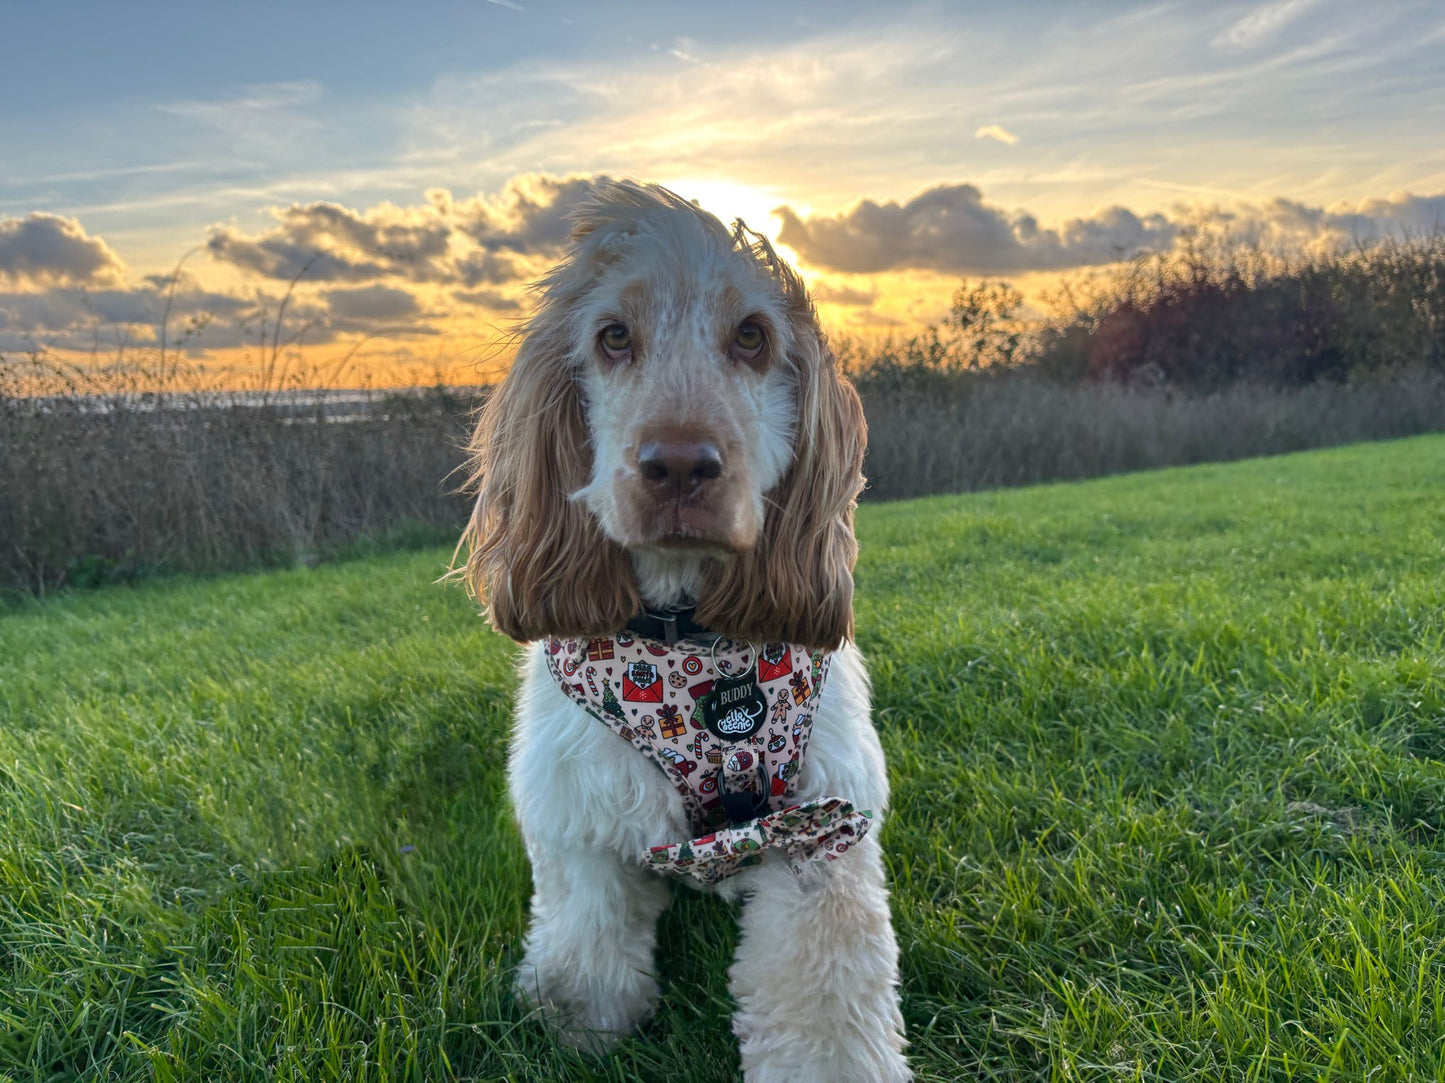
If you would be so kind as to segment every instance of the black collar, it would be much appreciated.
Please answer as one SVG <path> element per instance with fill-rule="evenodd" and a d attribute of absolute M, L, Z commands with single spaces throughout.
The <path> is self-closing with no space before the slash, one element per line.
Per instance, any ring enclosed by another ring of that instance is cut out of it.
<path fill-rule="evenodd" d="M 717 634 L 694 620 L 696 609 L 692 606 L 660 610 L 644 609 L 629 620 L 625 628 L 646 638 L 661 640 L 670 645 L 683 638 L 716 638 Z"/>

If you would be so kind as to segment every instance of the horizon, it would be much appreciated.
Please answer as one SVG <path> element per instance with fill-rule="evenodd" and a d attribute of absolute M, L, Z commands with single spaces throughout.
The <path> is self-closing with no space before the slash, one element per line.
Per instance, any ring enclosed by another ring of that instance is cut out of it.
<path fill-rule="evenodd" d="M 1195 9 L 1183 4 L 1115 4 L 1085 12 L 1057 3 L 961 11 L 941 4 L 802 3 L 785 16 L 754 0 L 719 9 L 647 2 L 614 6 L 493 0 L 481 5 L 433 5 L 403 21 L 377 7 L 249 5 L 245 11 L 165 4 L 140 23 L 117 9 L 20 9 L 0 53 L 18 93 L 0 111 L 0 356 L 40 349 L 71 359 L 176 346 L 198 372 L 232 384 L 260 374 L 260 333 L 294 282 L 281 341 L 298 332 L 306 364 L 342 375 L 341 385 L 483 381 L 505 361 L 506 336 L 527 307 L 527 285 L 563 252 L 567 210 L 599 176 L 660 182 L 727 221 L 738 216 L 769 237 L 808 280 L 831 332 L 854 336 L 912 333 L 940 319 L 961 279 L 1008 279 L 1037 305 L 1064 277 L 1103 273 L 1132 253 L 1170 253 L 1193 227 L 1272 251 L 1309 251 L 1346 242 L 1434 231 L 1445 221 L 1445 148 L 1418 133 L 1445 129 L 1445 14 L 1402 1 L 1362 10 L 1334 0 L 1286 0 Z"/>

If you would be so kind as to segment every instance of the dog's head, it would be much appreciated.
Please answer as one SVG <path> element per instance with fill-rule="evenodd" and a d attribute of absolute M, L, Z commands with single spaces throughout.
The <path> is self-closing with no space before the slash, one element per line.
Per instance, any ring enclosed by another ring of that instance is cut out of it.
<path fill-rule="evenodd" d="M 623 182 L 601 185 L 578 211 L 568 257 L 539 283 L 540 308 L 526 325 L 514 366 L 484 407 L 472 445 L 478 500 L 464 543 L 470 547 L 465 574 L 499 630 L 521 641 L 548 635 L 605 635 L 619 630 L 641 605 L 633 558 L 694 558 L 703 572 L 696 619 L 719 631 L 741 637 L 833 648 L 852 633 L 853 506 L 860 487 L 865 431 L 858 399 L 828 350 L 804 285 L 764 239 L 739 224 L 733 229 L 664 189 Z"/>

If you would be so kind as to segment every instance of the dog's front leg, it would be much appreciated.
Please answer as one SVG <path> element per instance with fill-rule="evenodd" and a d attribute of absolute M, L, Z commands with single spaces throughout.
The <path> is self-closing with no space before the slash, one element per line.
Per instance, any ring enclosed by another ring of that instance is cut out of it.
<path fill-rule="evenodd" d="M 898 997 L 898 952 L 891 924 L 880 849 L 871 837 L 837 861 L 812 863 L 796 874 L 783 864 L 760 867 L 741 918 L 742 937 L 729 979 L 737 1007 L 733 1026 L 739 1040 L 746 1083 L 899 1083 L 913 1078 L 903 1055 L 903 1026 Z"/>
<path fill-rule="evenodd" d="M 646 870 L 625 865 L 607 851 L 547 849 L 547 853 L 532 853 L 534 889 L 524 959 L 518 971 L 517 990 L 529 1002 L 539 1007 L 569 1045 L 594 1051 L 605 1050 L 651 1016 L 659 987 L 653 975 L 656 920 L 669 900 L 667 886 Z"/>

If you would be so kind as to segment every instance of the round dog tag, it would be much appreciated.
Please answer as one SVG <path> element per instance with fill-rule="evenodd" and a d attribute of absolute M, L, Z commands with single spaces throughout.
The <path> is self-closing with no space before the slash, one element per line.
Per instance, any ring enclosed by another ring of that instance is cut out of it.
<path fill-rule="evenodd" d="M 719 677 L 703 703 L 703 720 L 707 729 L 722 740 L 730 742 L 743 740 L 755 734 L 762 726 L 767 709 L 767 702 L 752 673 L 735 677 Z"/>

